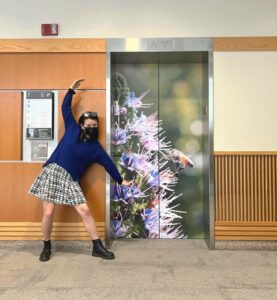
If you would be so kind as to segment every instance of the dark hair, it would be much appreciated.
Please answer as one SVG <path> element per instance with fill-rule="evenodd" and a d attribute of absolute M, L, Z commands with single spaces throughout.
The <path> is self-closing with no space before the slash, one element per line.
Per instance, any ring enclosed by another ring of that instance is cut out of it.
<path fill-rule="evenodd" d="M 88 111 L 84 113 L 80 116 L 78 123 L 79 121 L 79 125 L 83 124 L 81 125 L 83 125 L 86 119 L 92 119 L 97 121 L 98 124 L 99 122 L 97 112 L 92 112 Z"/>
<path fill-rule="evenodd" d="M 96 120 L 99 125 L 99 122 L 97 112 L 92 112 L 88 111 L 84 113 L 80 116 L 78 123 L 80 124 L 78 125 L 84 125 L 85 120 L 88 119 Z M 86 138 L 85 134 L 81 128 L 79 134 L 78 138 L 78 142 L 80 142 Z"/>

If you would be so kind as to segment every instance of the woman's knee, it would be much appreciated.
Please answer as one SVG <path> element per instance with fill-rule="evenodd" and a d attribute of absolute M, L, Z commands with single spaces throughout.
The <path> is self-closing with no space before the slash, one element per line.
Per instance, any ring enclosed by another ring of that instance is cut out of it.
<path fill-rule="evenodd" d="M 88 206 L 86 204 L 83 204 L 79 205 L 75 207 L 79 215 L 83 218 L 87 218 L 91 216 L 90 210 Z"/>
<path fill-rule="evenodd" d="M 55 207 L 56 206 L 52 203 L 47 202 L 43 204 L 43 216 L 48 218 L 52 218 L 54 214 Z"/>

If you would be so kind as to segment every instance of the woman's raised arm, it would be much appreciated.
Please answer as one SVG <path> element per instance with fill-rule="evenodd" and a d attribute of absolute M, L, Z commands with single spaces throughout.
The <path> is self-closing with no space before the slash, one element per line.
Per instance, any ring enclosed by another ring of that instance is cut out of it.
<path fill-rule="evenodd" d="M 64 121 L 65 127 L 66 130 L 75 120 L 73 116 L 72 110 L 71 105 L 72 107 L 72 99 L 75 92 L 74 90 L 80 86 L 85 79 L 77 79 L 79 80 L 75 80 L 70 87 L 63 100 L 62 107 L 62 113 Z"/>

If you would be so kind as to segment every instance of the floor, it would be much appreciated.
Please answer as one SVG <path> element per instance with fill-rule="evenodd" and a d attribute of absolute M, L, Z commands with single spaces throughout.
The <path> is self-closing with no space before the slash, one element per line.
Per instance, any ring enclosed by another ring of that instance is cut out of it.
<path fill-rule="evenodd" d="M 49 262 L 41 262 L 37 259 L 41 249 L 41 242 L 37 241 L 31 242 L 0 242 L 0 299 L 48 299 L 143 299 L 227 299 L 259 299 L 266 300 L 277 299 L 277 251 L 254 250 L 208 250 L 203 240 L 120 240 L 113 243 L 112 249 L 116 255 L 116 260 L 108 261 L 91 256 L 91 242 L 53 242 L 53 256 Z"/>

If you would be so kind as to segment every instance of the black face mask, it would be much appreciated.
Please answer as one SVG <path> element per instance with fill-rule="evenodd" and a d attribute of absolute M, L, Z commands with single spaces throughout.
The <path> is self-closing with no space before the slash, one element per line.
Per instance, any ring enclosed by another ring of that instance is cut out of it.
<path fill-rule="evenodd" d="M 98 138 L 98 127 L 84 127 L 84 130 L 83 128 L 85 135 L 89 137 L 89 140 L 97 140 Z"/>

